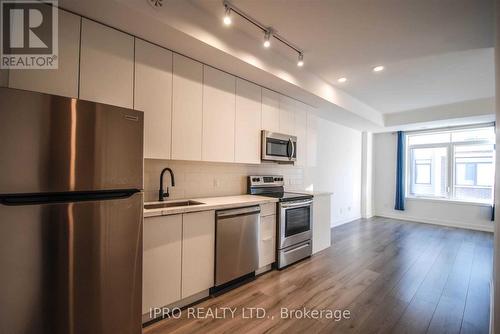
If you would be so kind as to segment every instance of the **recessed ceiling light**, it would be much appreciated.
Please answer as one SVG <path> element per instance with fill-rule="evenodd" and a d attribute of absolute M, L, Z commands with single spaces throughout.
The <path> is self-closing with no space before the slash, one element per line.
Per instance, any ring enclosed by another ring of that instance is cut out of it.
<path fill-rule="evenodd" d="M 379 66 L 374 67 L 373 70 L 375 72 L 379 72 L 384 70 L 384 66 L 379 65 Z"/>
<path fill-rule="evenodd" d="M 347 78 L 346 77 L 342 77 L 337 80 L 339 83 L 343 83 L 347 81 Z"/>

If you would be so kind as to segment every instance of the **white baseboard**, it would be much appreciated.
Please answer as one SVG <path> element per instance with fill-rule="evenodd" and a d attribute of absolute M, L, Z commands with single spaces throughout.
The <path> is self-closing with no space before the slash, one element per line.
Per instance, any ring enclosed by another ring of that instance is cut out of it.
<path fill-rule="evenodd" d="M 404 214 L 398 214 L 383 212 L 385 213 L 376 213 L 375 216 L 401 220 L 405 220 L 414 222 L 445 226 L 475 230 L 489 232 L 494 232 L 494 224 L 489 225 L 477 224 L 469 224 L 461 222 L 452 221 L 444 220 L 430 219 L 418 217 L 411 216 Z"/>
<path fill-rule="evenodd" d="M 347 218 L 340 220 L 336 221 L 335 220 L 331 226 L 331 228 L 339 226 L 344 224 L 349 223 L 353 221 L 361 218 L 361 216 L 356 216 L 354 217 Z"/>

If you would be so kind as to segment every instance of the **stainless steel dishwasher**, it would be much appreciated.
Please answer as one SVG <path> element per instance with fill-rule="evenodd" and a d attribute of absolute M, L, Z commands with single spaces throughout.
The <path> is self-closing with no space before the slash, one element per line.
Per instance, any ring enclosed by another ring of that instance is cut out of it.
<path fill-rule="evenodd" d="M 251 273 L 258 269 L 258 254 L 260 210 L 259 205 L 241 208 L 216 211 L 216 261 L 215 284 L 217 287 Z"/>

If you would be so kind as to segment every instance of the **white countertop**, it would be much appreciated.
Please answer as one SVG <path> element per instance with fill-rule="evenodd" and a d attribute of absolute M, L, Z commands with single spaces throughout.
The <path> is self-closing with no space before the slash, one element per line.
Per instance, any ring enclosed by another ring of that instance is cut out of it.
<path fill-rule="evenodd" d="M 207 198 L 190 198 L 189 200 L 200 202 L 205 204 L 187 206 L 183 206 L 153 209 L 144 209 L 144 217 L 149 217 L 184 213 L 201 211 L 225 209 L 232 208 L 278 202 L 278 199 L 269 197 L 250 195 L 239 195 L 237 196 L 209 197 Z M 162 203 L 164 202 L 146 202 L 145 205 L 150 204 Z M 172 200 L 173 203 L 178 200 Z"/>

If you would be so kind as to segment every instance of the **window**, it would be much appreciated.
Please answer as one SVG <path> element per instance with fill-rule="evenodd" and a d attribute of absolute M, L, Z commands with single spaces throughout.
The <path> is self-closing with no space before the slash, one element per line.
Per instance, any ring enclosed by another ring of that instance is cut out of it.
<path fill-rule="evenodd" d="M 448 199 L 473 202 L 492 203 L 494 174 L 494 161 L 495 149 L 494 145 L 495 135 L 493 126 L 483 127 L 478 128 L 460 129 L 441 131 L 414 133 L 407 135 L 407 196 L 414 197 L 422 197 Z"/>

